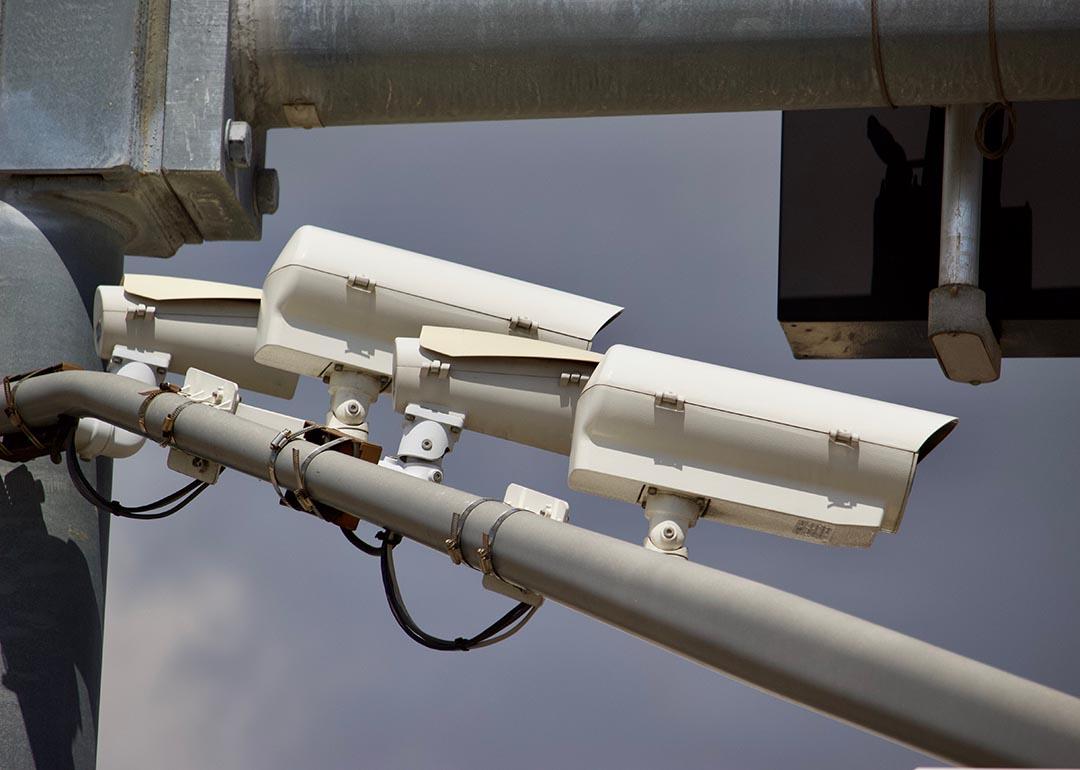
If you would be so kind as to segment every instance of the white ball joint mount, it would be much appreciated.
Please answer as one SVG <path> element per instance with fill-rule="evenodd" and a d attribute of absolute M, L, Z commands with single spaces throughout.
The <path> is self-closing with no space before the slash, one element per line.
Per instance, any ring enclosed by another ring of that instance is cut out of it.
<path fill-rule="evenodd" d="M 685 543 L 688 529 L 694 526 L 707 507 L 708 501 L 703 498 L 690 498 L 661 490 L 656 487 L 647 487 L 642 505 L 648 522 L 648 535 L 644 541 L 644 547 L 648 550 L 688 559 L 688 553 Z"/>
<path fill-rule="evenodd" d="M 388 384 L 388 378 L 349 369 L 337 363 L 323 379 L 328 388 L 330 400 L 330 408 L 326 417 L 326 425 L 361 440 L 366 441 L 369 433 L 368 417 L 371 407 Z"/>
<path fill-rule="evenodd" d="M 402 435 L 396 456 L 387 456 L 378 464 L 433 483 L 441 483 L 443 476 L 442 462 L 444 456 L 452 450 L 461 434 L 466 415 L 450 411 L 442 411 L 416 404 L 408 404 L 404 411 Z"/>

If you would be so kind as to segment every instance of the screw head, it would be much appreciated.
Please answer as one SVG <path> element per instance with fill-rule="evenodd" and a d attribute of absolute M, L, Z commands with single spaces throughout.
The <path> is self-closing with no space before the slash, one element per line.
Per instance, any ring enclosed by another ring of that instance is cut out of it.
<path fill-rule="evenodd" d="M 433 445 L 431 439 L 424 439 L 421 443 L 422 448 L 426 450 L 430 450 Z"/>
<path fill-rule="evenodd" d="M 226 124 L 225 134 L 228 158 L 233 165 L 239 168 L 246 168 L 251 165 L 253 150 L 253 132 L 250 124 L 244 121 L 229 120 Z"/>
<path fill-rule="evenodd" d="M 202 458 L 196 457 L 192 459 L 192 465 L 195 469 L 202 470 L 206 465 L 206 461 Z"/>
<path fill-rule="evenodd" d="M 443 473 L 439 470 L 435 470 L 432 474 L 431 478 L 433 482 L 437 483 L 441 482 L 443 477 Z"/>

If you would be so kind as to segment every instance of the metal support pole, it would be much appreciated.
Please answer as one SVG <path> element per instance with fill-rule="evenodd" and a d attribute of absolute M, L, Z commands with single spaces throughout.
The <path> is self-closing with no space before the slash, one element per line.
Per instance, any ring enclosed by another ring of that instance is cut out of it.
<path fill-rule="evenodd" d="M 0 768 L 91 769 L 95 767 L 108 532 L 108 519 L 85 502 L 71 487 L 64 469 L 44 459 L 0 469 L 0 648 L 4 669 L 0 682 Z M 89 316 L 95 285 L 118 280 L 122 266 L 120 245 L 112 230 L 96 222 L 51 209 L 19 204 L 19 208 L 0 201 L 0 362 L 7 375 L 37 369 L 43 361 L 68 361 L 89 368 L 100 368 L 92 340 Z M 111 485 L 111 461 L 99 461 L 96 470 L 97 487 L 108 495 Z"/>
<path fill-rule="evenodd" d="M 928 319 L 928 335 L 944 373 L 952 380 L 977 384 L 996 380 L 1000 376 L 1001 349 L 986 313 L 986 295 L 979 287 L 980 241 L 984 159 L 977 145 L 975 137 L 982 105 L 951 105 L 946 108 L 944 131 L 944 145 L 940 231 L 939 287 L 931 292 Z"/>
<path fill-rule="evenodd" d="M 995 0 L 992 15 L 985 0 L 584 0 L 233 0 L 232 62 L 239 115 L 260 128 L 610 115 L 974 103 L 1000 99 L 991 52 L 996 51 L 1004 91 L 1013 101 L 1080 98 L 1080 4 L 1072 0 Z"/>
<path fill-rule="evenodd" d="M 754 686 L 924 752 L 964 765 L 1062 767 L 1080 765 L 1080 700 L 799 597 L 754 582 L 524 511 L 502 523 L 492 559 L 499 576 Z M 306 474 L 306 488 L 315 498 L 443 552 L 454 510 L 460 512 L 476 495 L 422 481 L 332 451 L 314 457 Z M 17 394 L 22 416 L 33 425 L 53 423 L 59 414 L 98 417 L 135 431 L 143 384 L 95 371 L 46 375 L 20 384 Z M 267 480 L 271 444 L 275 431 L 205 405 L 192 405 L 177 416 L 172 437 L 180 449 Z M 508 506 L 485 502 L 471 513 L 462 534 L 462 552 L 474 568 L 482 536 Z M 317 447 L 299 440 L 277 458 L 276 475 L 285 486 L 297 486 L 291 447 L 298 449 L 300 464 Z M 145 419 L 151 436 L 158 439 L 163 419 L 184 399 L 166 393 L 152 400 Z M 12 430 L 10 423 L 0 415 L 0 433 Z"/>
<path fill-rule="evenodd" d="M 951 105 L 946 108 L 945 115 L 940 244 L 939 285 L 959 284 L 979 286 L 979 244 L 980 236 L 983 168 L 983 159 L 975 140 L 976 128 L 983 105 Z"/>

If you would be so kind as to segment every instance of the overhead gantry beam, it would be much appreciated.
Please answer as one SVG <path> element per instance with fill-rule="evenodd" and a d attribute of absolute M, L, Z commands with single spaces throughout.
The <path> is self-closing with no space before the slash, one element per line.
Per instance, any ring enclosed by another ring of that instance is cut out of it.
<path fill-rule="evenodd" d="M 613 115 L 946 104 L 1080 98 L 1080 3 L 1066 0 L 606 0 L 233 0 L 233 69 L 239 113 L 260 127 L 304 126 L 541 118 Z"/>

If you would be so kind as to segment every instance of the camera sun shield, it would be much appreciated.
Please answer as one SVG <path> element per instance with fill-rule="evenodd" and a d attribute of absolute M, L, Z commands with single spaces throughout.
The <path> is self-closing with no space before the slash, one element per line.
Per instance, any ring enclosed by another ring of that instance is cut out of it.
<path fill-rule="evenodd" d="M 612 346 L 588 382 L 577 402 L 568 486 L 576 490 L 630 502 L 642 502 L 647 492 L 658 490 L 704 501 L 702 517 L 807 541 L 840 546 L 869 546 L 878 531 L 897 531 L 918 463 L 957 424 L 951 417 L 626 346 Z"/>

